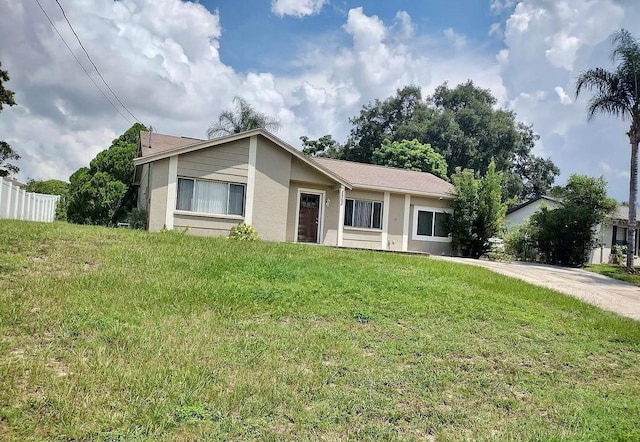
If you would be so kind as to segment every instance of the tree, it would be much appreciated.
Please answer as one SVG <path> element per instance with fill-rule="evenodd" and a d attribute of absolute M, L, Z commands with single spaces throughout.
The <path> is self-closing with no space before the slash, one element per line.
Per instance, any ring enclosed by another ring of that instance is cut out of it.
<path fill-rule="evenodd" d="M 29 179 L 24 189 L 28 192 L 53 195 L 65 195 L 70 184 L 64 181 L 55 179 L 45 180 L 39 180 Z"/>
<path fill-rule="evenodd" d="M 561 207 L 554 209 L 543 208 L 530 217 L 528 230 L 531 234 L 531 238 L 545 263 L 573 266 L 582 266 L 588 259 L 589 252 L 597 245 L 596 233 L 594 226 L 603 222 L 608 214 L 615 209 L 616 202 L 607 196 L 605 179 L 578 175 L 572 175 L 565 186 L 556 190 L 556 194 L 563 203 Z"/>
<path fill-rule="evenodd" d="M 317 140 L 312 140 L 305 136 L 300 137 L 303 147 L 303 153 L 306 155 L 331 158 L 337 158 L 339 151 L 342 147 L 338 142 L 333 139 L 332 135 L 327 134 Z"/>
<path fill-rule="evenodd" d="M 5 177 L 19 172 L 19 167 L 13 164 L 9 163 L 9 161 L 14 160 L 19 160 L 21 157 L 13 150 L 9 144 L 4 141 L 0 141 L 0 177 Z"/>
<path fill-rule="evenodd" d="M 550 187 L 559 172 L 551 160 L 535 157 L 531 152 L 538 138 L 531 127 L 518 121 L 514 112 L 496 107 L 497 101 L 490 90 L 477 87 L 471 80 L 452 89 L 446 82 L 436 89 L 433 95 L 423 100 L 419 86 L 408 86 L 397 90 L 396 95 L 383 100 L 377 100 L 362 107 L 359 115 L 349 119 L 352 127 L 348 140 L 343 146 L 336 146 L 334 156 L 340 159 L 368 163 L 374 163 L 374 153 L 386 139 L 392 142 L 415 139 L 422 144 L 428 144 L 443 157 L 448 166 L 447 175 L 451 176 L 458 169 L 472 169 L 483 175 L 487 172 L 490 162 L 494 161 L 496 170 L 504 174 L 505 185 L 503 189 L 504 199 L 522 200 L 533 194 L 541 194 Z"/>
<path fill-rule="evenodd" d="M 453 213 L 449 221 L 449 228 L 452 234 L 452 248 L 464 256 L 478 258 L 484 254 L 490 249 L 489 238 L 494 237 L 501 229 L 506 210 L 506 206 L 502 201 L 501 185 L 502 181 L 502 173 L 496 171 L 495 162 L 490 162 L 487 172 L 483 177 L 469 169 L 462 170 L 458 168 L 452 179 L 455 189 L 455 197 L 452 203 Z"/>
<path fill-rule="evenodd" d="M 382 145 L 385 138 L 394 141 L 402 141 L 396 137 L 398 129 L 403 126 L 410 124 L 413 115 L 417 108 L 427 108 L 423 102 L 420 87 L 411 85 L 397 90 L 396 96 L 387 98 L 383 101 L 376 99 L 373 103 L 363 106 L 358 117 L 349 118 L 349 122 L 353 125 L 349 139 L 340 157 L 346 160 L 371 164 L 374 151 Z M 415 137 L 405 137 L 410 140 Z"/>
<path fill-rule="evenodd" d="M 220 113 L 217 121 L 211 125 L 207 132 L 207 135 L 209 139 L 219 136 L 234 134 L 258 128 L 262 128 L 274 131 L 280 129 L 280 124 L 279 120 L 260 112 L 256 111 L 246 100 L 239 96 L 235 96 L 233 101 L 236 105 L 235 110 L 226 110 Z"/>
<path fill-rule="evenodd" d="M 113 140 L 110 147 L 97 154 L 95 158 L 90 162 L 90 168 L 84 167 L 75 172 L 70 178 L 66 207 L 67 219 L 71 222 L 85 224 L 114 225 L 119 222 L 126 220 L 127 216 L 136 205 L 136 188 L 132 185 L 134 170 L 133 160 L 137 154 L 139 134 L 141 130 L 146 130 L 144 125 L 136 123 L 117 139 Z"/>
<path fill-rule="evenodd" d="M 593 96 L 588 100 L 587 113 L 590 121 L 597 113 L 614 115 L 630 122 L 630 127 L 627 133 L 631 149 L 629 192 L 629 215 L 627 235 L 627 254 L 626 267 L 628 273 L 634 273 L 635 238 L 638 176 L 638 146 L 640 142 L 640 42 L 636 39 L 626 30 L 622 29 L 611 36 L 614 47 L 611 56 L 613 62 L 617 64 L 614 71 L 608 71 L 602 68 L 590 69 L 580 74 L 576 81 L 576 98 L 585 89 L 593 92 Z"/>
<path fill-rule="evenodd" d="M 447 179 L 447 164 L 443 157 L 432 149 L 429 144 L 422 144 L 415 140 L 409 141 L 405 140 L 398 142 L 385 139 L 380 147 L 373 152 L 373 163 L 375 164 L 431 173 L 443 179 Z"/>
<path fill-rule="evenodd" d="M 19 167 L 7 161 L 18 160 L 21 158 L 6 141 L 0 141 L 0 177 L 5 177 L 11 174 L 18 173 L 19 171 Z M 16 105 L 14 98 L 14 92 L 8 89 L 6 89 L 3 83 L 9 81 L 10 79 L 8 72 L 4 70 L 0 69 L 0 112 L 2 110 L 4 105 L 12 106 Z M 0 63 L 0 68 L 1 68 L 1 61 Z"/>

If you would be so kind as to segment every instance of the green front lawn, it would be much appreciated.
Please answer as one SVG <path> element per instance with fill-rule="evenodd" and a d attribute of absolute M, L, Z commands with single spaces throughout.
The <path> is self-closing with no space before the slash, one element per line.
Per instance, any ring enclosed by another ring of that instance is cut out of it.
<path fill-rule="evenodd" d="M 624 266 L 609 264 L 590 264 L 585 267 L 585 271 L 586 270 L 603 275 L 639 286 L 640 286 L 640 268 L 636 268 L 636 274 L 628 274 L 626 271 L 626 267 Z"/>
<path fill-rule="evenodd" d="M 640 440 L 640 324 L 554 292 L 492 273 L 485 269 L 414 256 L 262 242 L 248 243 L 191 237 L 175 233 L 160 234 L 67 225 L 0 221 L 0 439 L 117 440 L 563 440 Z"/>

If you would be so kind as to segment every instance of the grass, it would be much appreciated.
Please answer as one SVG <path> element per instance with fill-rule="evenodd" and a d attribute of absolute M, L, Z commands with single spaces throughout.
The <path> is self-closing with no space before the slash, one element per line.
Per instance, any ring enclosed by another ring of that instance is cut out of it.
<path fill-rule="evenodd" d="M 262 242 L 251 243 L 70 225 L 0 221 L 0 439 L 13 440 L 488 440 L 636 440 L 640 438 L 640 324 L 556 293 L 474 267 L 411 256 Z"/>
<path fill-rule="evenodd" d="M 586 270 L 636 285 L 636 286 L 640 286 L 640 269 L 636 268 L 636 274 L 627 274 L 625 266 L 609 264 L 590 264 L 585 267 Z"/>

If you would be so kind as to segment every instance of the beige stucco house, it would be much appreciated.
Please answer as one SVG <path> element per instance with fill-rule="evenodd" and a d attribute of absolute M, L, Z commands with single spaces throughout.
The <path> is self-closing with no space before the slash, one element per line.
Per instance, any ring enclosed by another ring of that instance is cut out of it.
<path fill-rule="evenodd" d="M 135 184 L 139 185 L 138 207 L 147 210 L 149 231 L 186 228 L 191 235 L 227 236 L 231 227 L 243 222 L 252 225 L 263 240 L 314 243 L 336 246 L 385 250 L 427 252 L 435 254 L 449 254 L 451 238 L 445 233 L 442 223 L 449 209 L 453 188 L 451 184 L 431 174 L 379 166 L 306 156 L 264 129 L 257 129 L 208 141 L 141 132 L 139 154 L 135 161 Z"/>

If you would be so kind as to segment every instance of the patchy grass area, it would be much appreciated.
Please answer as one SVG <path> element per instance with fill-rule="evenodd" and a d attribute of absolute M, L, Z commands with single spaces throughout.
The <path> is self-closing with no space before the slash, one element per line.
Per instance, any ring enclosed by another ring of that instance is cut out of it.
<path fill-rule="evenodd" d="M 264 242 L 251 243 L 79 226 L 0 221 L 0 439 L 163 440 L 615 440 L 640 440 L 640 324 L 582 303 L 577 300 L 475 267 L 418 257 Z"/>
<path fill-rule="evenodd" d="M 640 287 L 640 268 L 636 268 L 636 274 L 631 275 L 626 272 L 626 267 L 624 266 L 609 264 L 590 264 L 585 267 L 585 271 L 586 270 L 603 275 L 633 284 Z"/>

